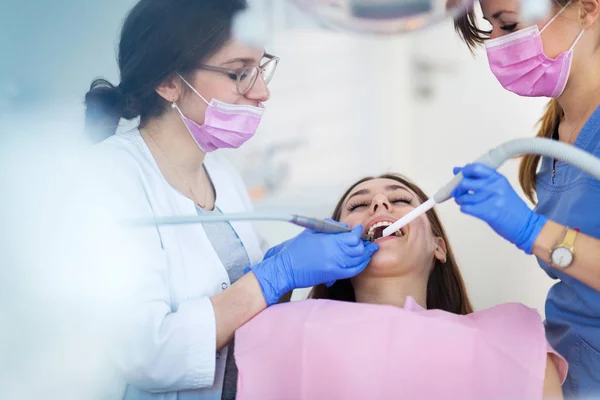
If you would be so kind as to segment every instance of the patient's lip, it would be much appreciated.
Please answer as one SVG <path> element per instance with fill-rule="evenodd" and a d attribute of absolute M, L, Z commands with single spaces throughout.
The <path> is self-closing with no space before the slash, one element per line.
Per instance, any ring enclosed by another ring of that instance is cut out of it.
<path fill-rule="evenodd" d="M 405 236 L 400 237 L 395 235 L 390 235 L 390 236 L 378 238 L 373 241 L 379 244 L 382 242 L 384 242 L 390 240 L 399 239 L 403 239 L 404 237 Z"/>

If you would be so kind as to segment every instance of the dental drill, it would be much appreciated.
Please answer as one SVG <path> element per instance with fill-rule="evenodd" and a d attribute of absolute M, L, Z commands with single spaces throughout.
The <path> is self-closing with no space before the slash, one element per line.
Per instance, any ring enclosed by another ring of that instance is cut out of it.
<path fill-rule="evenodd" d="M 491 150 L 475 161 L 496 169 L 510 158 L 527 154 L 534 154 L 556 159 L 569 163 L 600 180 L 600 159 L 591 154 L 573 146 L 549 139 L 538 138 L 516 139 L 503 144 Z M 463 178 L 463 173 L 459 173 L 449 182 L 435 193 L 434 196 L 385 229 L 382 237 L 390 236 L 437 205 L 451 198 L 454 190 Z"/>
<path fill-rule="evenodd" d="M 277 221 L 288 222 L 300 227 L 307 228 L 322 233 L 342 233 L 352 231 L 350 229 L 332 222 L 316 218 L 312 218 L 298 215 L 258 213 L 233 213 L 229 214 L 198 216 L 187 216 L 161 217 L 137 222 L 136 225 L 153 225 L 157 226 L 164 225 L 177 225 L 186 224 L 223 222 L 238 221 Z M 367 234 L 362 234 L 361 239 L 365 241 L 372 241 L 372 237 Z"/>

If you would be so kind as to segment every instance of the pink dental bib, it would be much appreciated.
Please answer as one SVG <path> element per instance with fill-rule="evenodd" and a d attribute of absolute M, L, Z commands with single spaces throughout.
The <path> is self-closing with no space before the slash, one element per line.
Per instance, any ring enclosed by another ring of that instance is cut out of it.
<path fill-rule="evenodd" d="M 536 311 L 519 304 L 504 304 L 465 316 L 461 316 L 438 310 L 425 310 L 408 297 L 404 308 L 323 300 L 310 300 L 273 306 L 263 312 L 236 332 L 235 357 L 239 372 L 237 400 L 388 399 L 542 399 L 547 353 L 553 351 L 547 347 L 542 320 Z M 566 374 L 566 362 L 556 354 L 560 375 L 563 380 Z"/>

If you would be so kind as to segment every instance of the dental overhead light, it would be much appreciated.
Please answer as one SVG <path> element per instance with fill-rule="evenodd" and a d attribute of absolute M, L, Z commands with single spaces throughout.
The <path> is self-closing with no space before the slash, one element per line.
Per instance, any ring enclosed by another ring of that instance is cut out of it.
<path fill-rule="evenodd" d="M 402 32 L 418 30 L 430 25 L 461 15 L 472 6 L 475 0 L 290 0 L 295 4 L 329 28 L 361 33 L 384 35 L 394 35 Z M 531 22 L 542 20 L 551 13 L 551 0 L 520 0 L 520 21 Z"/>

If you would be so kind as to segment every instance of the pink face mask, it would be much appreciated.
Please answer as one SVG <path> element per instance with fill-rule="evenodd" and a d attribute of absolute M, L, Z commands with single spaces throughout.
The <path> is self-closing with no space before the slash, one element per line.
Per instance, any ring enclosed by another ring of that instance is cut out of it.
<path fill-rule="evenodd" d="M 176 103 L 174 101 L 172 106 L 179 114 L 192 137 L 203 152 L 211 152 L 221 148 L 238 148 L 254 136 L 259 125 L 264 111 L 264 106 L 257 107 L 246 105 L 238 105 L 223 103 L 213 98 L 210 103 L 205 100 L 192 85 L 189 84 L 183 77 L 179 76 L 186 85 L 196 94 L 206 102 L 208 106 L 205 113 L 205 121 L 203 125 L 198 124 L 184 115 Z"/>
<path fill-rule="evenodd" d="M 563 12 L 566 7 L 561 10 L 539 31 L 536 25 L 526 28 L 504 36 L 486 41 L 485 45 L 490 67 L 493 73 L 504 88 L 518 95 L 528 97 L 546 97 L 555 98 L 561 95 L 566 85 L 571 65 L 573 50 L 584 32 L 583 29 L 568 51 L 562 53 L 555 59 L 551 59 L 544 54 L 541 33 Z"/>

